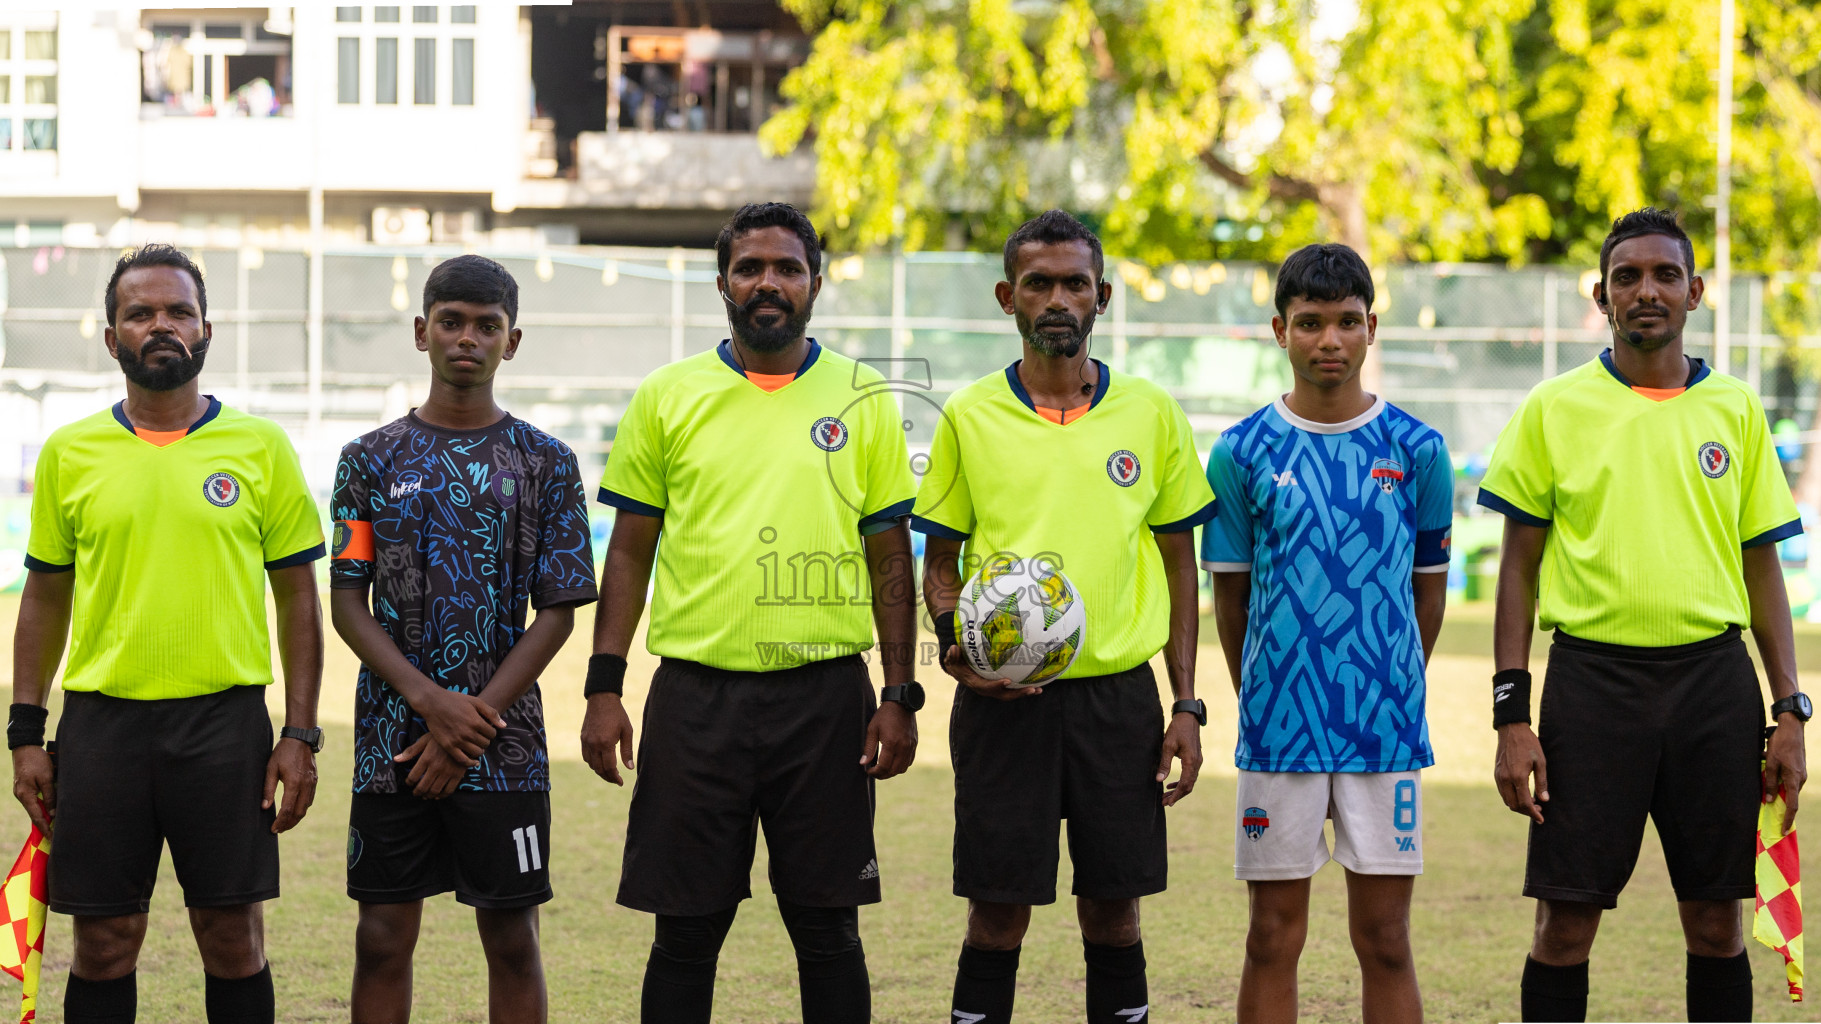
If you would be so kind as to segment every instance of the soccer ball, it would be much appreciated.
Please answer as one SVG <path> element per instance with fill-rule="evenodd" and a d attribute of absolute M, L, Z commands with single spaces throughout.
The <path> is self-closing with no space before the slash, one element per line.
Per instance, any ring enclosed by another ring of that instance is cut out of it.
<path fill-rule="evenodd" d="M 1078 591 L 1060 570 L 1037 560 L 1000 556 L 990 560 L 964 584 L 955 613 L 961 651 L 974 671 L 985 678 L 1000 680 L 1015 688 L 1038 686 L 1059 676 L 1074 662 L 1085 642 L 1086 610 Z"/>

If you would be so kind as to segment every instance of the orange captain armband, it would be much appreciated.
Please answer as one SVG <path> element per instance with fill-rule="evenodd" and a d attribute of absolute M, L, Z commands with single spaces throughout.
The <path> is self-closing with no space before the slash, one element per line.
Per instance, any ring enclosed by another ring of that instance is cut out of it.
<path fill-rule="evenodd" d="M 331 553 L 332 560 L 349 560 L 370 561 L 374 560 L 373 526 L 371 522 L 354 520 L 338 520 L 334 525 Z"/>

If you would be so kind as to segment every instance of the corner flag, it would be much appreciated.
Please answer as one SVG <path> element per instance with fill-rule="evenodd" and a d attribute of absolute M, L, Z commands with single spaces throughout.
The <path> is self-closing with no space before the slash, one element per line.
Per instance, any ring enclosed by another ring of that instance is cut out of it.
<path fill-rule="evenodd" d="M 1783 955 L 1787 963 L 1786 972 L 1791 1001 L 1802 1002 L 1803 953 L 1799 850 L 1795 830 L 1783 835 L 1782 826 L 1786 803 L 1780 789 L 1774 802 L 1761 804 L 1757 844 L 1756 869 L 1757 892 L 1753 925 L 1753 938 Z"/>
<path fill-rule="evenodd" d="M 4 883 L 0 914 L 0 969 L 23 982 L 20 1023 L 35 1021 L 35 1003 L 38 990 L 47 904 L 47 870 L 50 841 L 34 826 Z"/>

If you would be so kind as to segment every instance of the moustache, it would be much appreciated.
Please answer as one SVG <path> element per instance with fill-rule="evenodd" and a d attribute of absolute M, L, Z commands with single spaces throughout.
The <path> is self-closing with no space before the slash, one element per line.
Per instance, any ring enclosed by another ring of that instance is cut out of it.
<path fill-rule="evenodd" d="M 1629 310 L 1626 315 L 1626 319 L 1633 319 L 1641 315 L 1655 315 L 1662 318 L 1667 319 L 1669 315 L 1669 310 L 1663 307 L 1649 306 L 1640 306 Z"/>
<path fill-rule="evenodd" d="M 1047 327 L 1065 327 L 1071 330 L 1078 331 L 1080 327 L 1080 322 L 1070 314 L 1056 313 L 1058 314 L 1046 314 L 1034 320 L 1034 327 L 1039 329 Z"/>
<path fill-rule="evenodd" d="M 736 305 L 741 316 L 750 317 L 755 314 L 758 310 L 769 307 L 777 310 L 787 317 L 795 313 L 795 307 L 790 301 L 779 296 L 767 295 L 757 295 L 745 303 Z"/>

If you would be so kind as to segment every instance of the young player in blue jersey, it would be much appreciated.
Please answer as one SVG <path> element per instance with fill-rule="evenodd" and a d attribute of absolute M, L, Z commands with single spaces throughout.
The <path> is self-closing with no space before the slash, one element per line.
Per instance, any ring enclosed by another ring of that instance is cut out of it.
<path fill-rule="evenodd" d="M 1453 493 L 1450 459 L 1440 433 L 1363 389 L 1359 375 L 1375 335 L 1374 286 L 1364 261 L 1346 246 L 1330 244 L 1299 249 L 1279 269 L 1273 329 L 1294 370 L 1293 390 L 1223 433 L 1210 453 L 1208 471 L 1219 511 L 1203 534 L 1203 565 L 1213 573 L 1216 625 L 1240 705 L 1235 875 L 1248 882 L 1251 916 L 1237 1012 L 1242 1023 L 1290 1021 L 1297 1017 L 1297 964 L 1306 933 L 1310 878 L 1329 858 L 1323 820 L 1334 820 L 1334 858 L 1346 869 L 1351 937 L 1361 968 L 1365 1021 L 1419 1021 L 1423 1012 L 1407 932 L 1414 877 L 1422 871 L 1420 770 L 1433 763 L 1425 719 L 1425 664 L 1443 618 Z"/>

